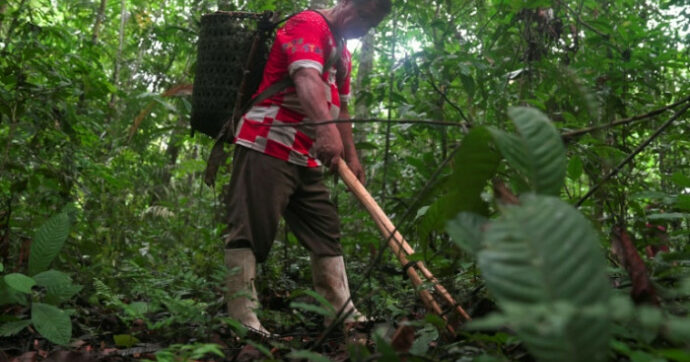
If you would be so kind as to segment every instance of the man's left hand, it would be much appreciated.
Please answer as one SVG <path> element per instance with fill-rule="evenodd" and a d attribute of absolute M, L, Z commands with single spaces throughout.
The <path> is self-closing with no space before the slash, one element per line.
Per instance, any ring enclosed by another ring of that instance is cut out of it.
<path fill-rule="evenodd" d="M 353 173 L 355 175 L 362 185 L 365 185 L 366 179 L 365 172 L 356 154 L 355 155 L 347 156 L 346 155 L 345 160 L 347 164 Z"/>

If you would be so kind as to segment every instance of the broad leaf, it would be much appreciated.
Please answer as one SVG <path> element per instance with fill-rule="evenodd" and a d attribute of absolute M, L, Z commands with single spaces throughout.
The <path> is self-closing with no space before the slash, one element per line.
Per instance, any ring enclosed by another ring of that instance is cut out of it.
<path fill-rule="evenodd" d="M 446 231 L 456 244 L 460 248 L 470 253 L 475 254 L 479 248 L 483 236 L 481 229 L 483 225 L 487 223 L 487 219 L 480 215 L 465 212 L 461 212 L 453 219 L 449 220 L 446 226 Z"/>
<path fill-rule="evenodd" d="M 38 285 L 46 288 L 47 294 L 43 302 L 56 305 L 66 301 L 70 299 L 82 289 L 82 286 L 73 284 L 72 280 L 68 275 L 58 271 L 52 270 L 47 270 L 49 271 L 42 272 L 34 276 L 37 284 Z"/>
<path fill-rule="evenodd" d="M 47 339 L 52 342 L 60 345 L 64 345 L 68 343 L 71 337 L 72 331 L 72 326 L 70 318 L 65 311 L 49 304 L 37 303 L 33 303 L 31 311 L 31 321 L 38 332 Z"/>
<path fill-rule="evenodd" d="M 35 275 L 34 275 L 33 279 L 36 281 L 36 285 L 44 287 L 48 287 L 52 285 L 64 284 L 68 284 L 72 283 L 71 278 L 66 274 L 59 271 L 53 270 L 48 270 Z"/>
<path fill-rule="evenodd" d="M 607 303 L 611 291 L 605 272 L 605 262 L 599 247 L 597 235 L 588 221 L 573 207 L 554 197 L 530 195 L 522 199 L 522 205 L 507 207 L 503 215 L 490 224 L 485 233 L 481 249 L 478 255 L 478 263 L 488 288 L 506 314 L 517 319 L 533 318 L 532 323 L 524 323 L 516 327 L 518 335 L 537 358 L 543 360 L 580 361 L 601 359 L 608 345 L 609 319 L 601 316 L 593 317 L 587 315 L 582 311 Z M 526 312 L 525 308 L 538 308 L 540 312 Z M 551 316 L 559 316 L 555 321 Z"/>
<path fill-rule="evenodd" d="M 307 350 L 299 350 L 297 351 L 293 351 L 286 355 L 287 358 L 298 360 L 305 360 L 313 362 L 327 362 L 332 360 L 318 353 Z"/>
<path fill-rule="evenodd" d="M 534 108 L 516 107 L 509 109 L 508 114 L 515 124 L 524 145 L 525 159 L 517 161 L 515 166 L 522 172 L 526 172 L 526 176 L 530 182 L 534 191 L 538 193 L 557 196 L 563 186 L 567 169 L 567 162 L 564 145 L 556 129 L 544 114 Z M 509 163 L 512 159 L 507 156 Z"/>
<path fill-rule="evenodd" d="M 29 274 L 34 275 L 46 269 L 57 255 L 61 249 L 69 234 L 70 224 L 69 216 L 63 212 L 54 216 L 47 221 L 37 230 L 31 245 L 29 260 Z"/>
<path fill-rule="evenodd" d="M 19 273 L 12 273 L 4 276 L 4 280 L 7 285 L 17 291 L 28 294 L 31 293 L 31 289 L 36 283 L 34 279 L 23 274 Z"/>
<path fill-rule="evenodd" d="M 495 175 L 499 161 L 499 156 L 492 146 L 492 136 L 486 128 L 475 128 L 464 139 L 454 159 L 453 172 L 446 182 L 444 189 L 448 190 L 447 194 L 440 197 L 426 212 L 419 227 L 419 232 L 423 240 L 426 239 L 426 235 L 433 230 L 443 230 L 447 220 L 455 216 L 461 211 L 469 211 L 486 215 L 488 211 L 488 207 L 485 201 L 481 199 L 481 194 L 489 179 Z"/>
<path fill-rule="evenodd" d="M 690 188 L 690 177 L 689 177 L 685 175 L 680 172 L 675 172 L 671 177 L 671 181 L 675 184 L 681 187 L 688 188 Z"/>
<path fill-rule="evenodd" d="M 573 156 L 569 161 L 567 171 L 568 178 L 575 181 L 579 179 L 583 173 L 584 167 L 582 160 L 579 156 Z"/>
<path fill-rule="evenodd" d="M 30 320 L 21 320 L 19 321 L 8 322 L 0 326 L 0 337 L 9 337 L 14 335 L 18 333 L 32 323 Z"/>
<path fill-rule="evenodd" d="M 14 303 L 26 306 L 28 302 L 27 294 L 20 292 L 15 289 L 8 286 L 4 278 L 0 278 L 0 306 L 8 304 L 14 304 Z"/>
<path fill-rule="evenodd" d="M 690 195 L 686 195 L 684 194 L 678 196 L 674 206 L 682 210 L 689 211 L 690 211 Z"/>

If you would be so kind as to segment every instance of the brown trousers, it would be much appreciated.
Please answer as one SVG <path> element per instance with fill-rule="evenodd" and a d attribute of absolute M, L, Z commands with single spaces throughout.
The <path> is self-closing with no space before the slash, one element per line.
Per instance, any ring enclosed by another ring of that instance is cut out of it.
<path fill-rule="evenodd" d="M 340 242 L 340 226 L 336 208 L 329 196 L 329 192 L 323 182 L 323 169 L 298 166 L 262 153 L 237 145 L 234 154 L 231 180 L 224 190 L 224 198 L 227 210 L 227 229 L 224 237 L 226 248 L 251 247 L 259 263 L 265 261 L 273 243 L 280 217 L 283 216 L 291 230 L 297 237 L 301 244 L 318 256 L 338 256 L 343 254 Z"/>

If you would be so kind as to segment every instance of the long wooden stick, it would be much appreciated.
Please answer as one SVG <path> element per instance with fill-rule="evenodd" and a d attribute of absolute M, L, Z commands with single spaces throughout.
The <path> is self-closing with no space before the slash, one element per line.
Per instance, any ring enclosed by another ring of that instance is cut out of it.
<path fill-rule="evenodd" d="M 388 245 L 404 267 L 409 264 L 407 256 L 413 254 L 414 250 L 399 232 L 385 213 L 365 188 L 351 171 L 343 159 L 341 159 L 339 164 L 338 171 L 344 182 L 372 216 L 377 226 L 385 238 L 388 238 Z M 444 299 L 449 304 L 454 307 L 463 318 L 468 321 L 472 319 L 464 309 L 463 309 L 425 266 L 420 260 L 415 264 L 423 275 L 430 281 L 435 289 Z M 422 289 L 420 295 L 429 308 L 441 315 L 440 308 L 436 302 L 431 303 L 426 300 L 430 295 L 427 291 Z M 409 267 L 405 270 L 415 286 L 419 287 L 422 282 L 417 273 L 413 268 Z"/>

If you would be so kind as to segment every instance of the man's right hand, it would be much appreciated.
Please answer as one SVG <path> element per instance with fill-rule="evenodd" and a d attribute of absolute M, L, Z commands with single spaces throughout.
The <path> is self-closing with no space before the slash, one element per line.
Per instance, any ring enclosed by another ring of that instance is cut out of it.
<path fill-rule="evenodd" d="M 315 150 L 317 158 L 331 171 L 336 172 L 339 163 L 339 159 L 343 157 L 344 148 L 340 134 L 335 124 L 328 124 L 324 125 L 316 125 L 316 131 Z"/>

